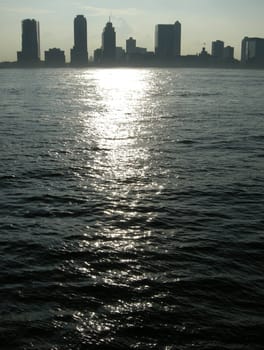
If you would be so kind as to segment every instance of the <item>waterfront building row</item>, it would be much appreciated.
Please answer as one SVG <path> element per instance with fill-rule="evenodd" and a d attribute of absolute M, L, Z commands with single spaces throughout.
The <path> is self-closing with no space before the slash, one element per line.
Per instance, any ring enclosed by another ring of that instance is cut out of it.
<path fill-rule="evenodd" d="M 101 47 L 95 50 L 93 59 L 95 64 L 117 64 L 121 62 L 142 62 L 148 60 L 154 60 L 161 63 L 176 62 L 190 62 L 191 58 L 193 60 L 198 59 L 203 62 L 208 62 L 212 64 L 229 62 L 230 63 L 235 62 L 234 57 L 234 48 L 230 46 L 225 46 L 223 41 L 217 40 L 212 42 L 211 54 L 208 54 L 204 47 L 199 55 L 181 56 L 181 24 L 178 20 L 173 24 L 158 24 L 155 28 L 155 52 L 148 52 L 146 48 L 138 47 L 134 38 L 130 37 L 126 42 L 126 51 L 121 47 L 116 47 L 116 33 L 110 17 L 103 30 Z M 40 63 L 40 38 L 39 23 L 34 19 L 26 19 L 22 21 L 22 47 L 21 51 L 17 53 L 17 60 L 20 65 L 32 65 Z M 74 20 L 74 45 L 70 53 L 70 64 L 73 66 L 88 66 L 88 49 L 87 26 L 86 18 L 82 15 L 77 15 Z M 264 64 L 264 39 L 258 38 L 250 38 L 246 37 L 242 40 L 241 51 L 241 62 L 244 64 Z M 57 48 L 52 48 L 45 52 L 45 64 L 51 66 L 58 66 L 65 65 L 65 52 Z"/>

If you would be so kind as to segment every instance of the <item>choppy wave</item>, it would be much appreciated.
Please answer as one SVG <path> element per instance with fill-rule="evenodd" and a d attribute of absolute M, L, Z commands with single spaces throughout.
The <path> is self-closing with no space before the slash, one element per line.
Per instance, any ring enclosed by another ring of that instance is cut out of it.
<path fill-rule="evenodd" d="M 264 206 L 263 183 L 263 76 L 262 71 L 190 70 L 186 69 L 70 70 L 47 70 L 31 70 L 30 76 L 23 70 L 1 70 L 0 137 L 1 146 L 0 193 L 0 259 L 1 267 L 0 344 L 3 349 L 37 349 L 50 350 L 95 349 L 143 349 L 258 350 L 263 348 L 263 315 L 264 309 L 263 256 Z"/>

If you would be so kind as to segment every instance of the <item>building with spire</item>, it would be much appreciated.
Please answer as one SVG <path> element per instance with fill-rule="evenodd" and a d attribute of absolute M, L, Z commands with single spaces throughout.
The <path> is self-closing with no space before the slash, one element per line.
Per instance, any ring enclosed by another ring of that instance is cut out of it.
<path fill-rule="evenodd" d="M 116 35 L 115 30 L 109 18 L 109 20 L 106 25 L 103 31 L 102 36 L 102 61 L 106 63 L 114 63 L 116 60 Z"/>
<path fill-rule="evenodd" d="M 19 52 L 17 52 L 17 59 L 18 63 L 23 64 L 35 64 L 40 62 L 40 50 L 39 27 L 39 22 L 33 19 L 26 19 L 22 21 L 22 50 Z"/>
<path fill-rule="evenodd" d="M 88 64 L 88 59 L 87 38 L 87 25 L 86 18 L 82 15 L 77 15 L 74 20 L 74 46 L 71 50 L 71 64 L 75 66 L 84 66 Z"/>

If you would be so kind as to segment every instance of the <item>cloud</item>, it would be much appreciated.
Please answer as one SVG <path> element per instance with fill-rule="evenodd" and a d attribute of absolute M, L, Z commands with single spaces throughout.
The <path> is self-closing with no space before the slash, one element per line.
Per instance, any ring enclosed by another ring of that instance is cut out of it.
<path fill-rule="evenodd" d="M 26 15 L 32 14 L 36 15 L 37 14 L 50 14 L 54 12 L 46 9 L 42 9 L 38 8 L 39 9 L 28 7 L 14 7 L 0 6 L 1 13 L 2 12 L 17 14 L 28 14 Z"/>
<path fill-rule="evenodd" d="M 126 20 L 121 17 L 119 17 L 113 16 L 113 21 L 115 29 L 120 33 L 122 37 L 127 37 L 132 35 L 134 31 L 133 32 L 133 28 L 128 24 Z"/>
<path fill-rule="evenodd" d="M 105 17 L 109 17 L 109 15 L 114 16 L 136 16 L 140 14 L 142 12 L 135 8 L 123 8 L 125 9 L 120 8 L 114 9 L 98 7 L 86 6 L 85 6 L 82 8 L 89 12 L 89 16 L 94 17 L 99 17 L 103 16 Z"/>

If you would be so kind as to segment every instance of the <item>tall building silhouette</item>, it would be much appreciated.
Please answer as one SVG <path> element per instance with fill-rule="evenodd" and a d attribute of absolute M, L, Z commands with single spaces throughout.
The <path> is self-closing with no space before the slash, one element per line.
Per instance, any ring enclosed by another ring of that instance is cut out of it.
<path fill-rule="evenodd" d="M 234 47 L 228 46 L 227 45 L 224 49 L 223 56 L 224 60 L 230 61 L 234 60 Z"/>
<path fill-rule="evenodd" d="M 126 53 L 128 54 L 132 54 L 136 52 L 136 40 L 131 37 L 130 38 L 126 40 Z"/>
<path fill-rule="evenodd" d="M 242 41 L 241 50 L 241 59 L 242 63 L 256 64 L 259 65 L 264 66 L 264 38 L 249 37 L 245 37 Z"/>
<path fill-rule="evenodd" d="M 181 23 L 178 21 L 176 21 L 174 25 L 174 43 L 173 47 L 174 51 L 174 56 L 180 56 L 181 54 Z"/>
<path fill-rule="evenodd" d="M 45 52 L 45 64 L 48 66 L 64 66 L 65 64 L 65 52 L 57 48 L 53 48 L 46 51 Z"/>
<path fill-rule="evenodd" d="M 116 60 L 116 35 L 115 30 L 112 24 L 109 19 L 103 31 L 102 36 L 102 58 L 103 62 L 112 63 Z"/>
<path fill-rule="evenodd" d="M 33 19 L 26 19 L 22 21 L 22 50 L 19 52 L 17 52 L 17 59 L 19 63 L 26 64 L 34 64 L 39 62 L 40 60 L 40 51 L 39 28 L 39 22 Z"/>
<path fill-rule="evenodd" d="M 175 24 L 160 24 L 156 25 L 155 30 L 155 53 L 158 58 L 163 59 L 172 59 L 181 55 L 181 23 L 178 21 L 176 21 Z"/>
<path fill-rule="evenodd" d="M 73 65 L 80 66 L 84 66 L 88 64 L 88 59 L 87 38 L 87 25 L 86 18 L 82 15 L 77 15 L 74 20 L 74 46 L 71 50 L 71 64 Z"/>
<path fill-rule="evenodd" d="M 212 42 L 212 50 L 211 52 L 212 56 L 218 59 L 223 59 L 224 55 L 224 42 L 220 40 L 217 40 Z"/>

